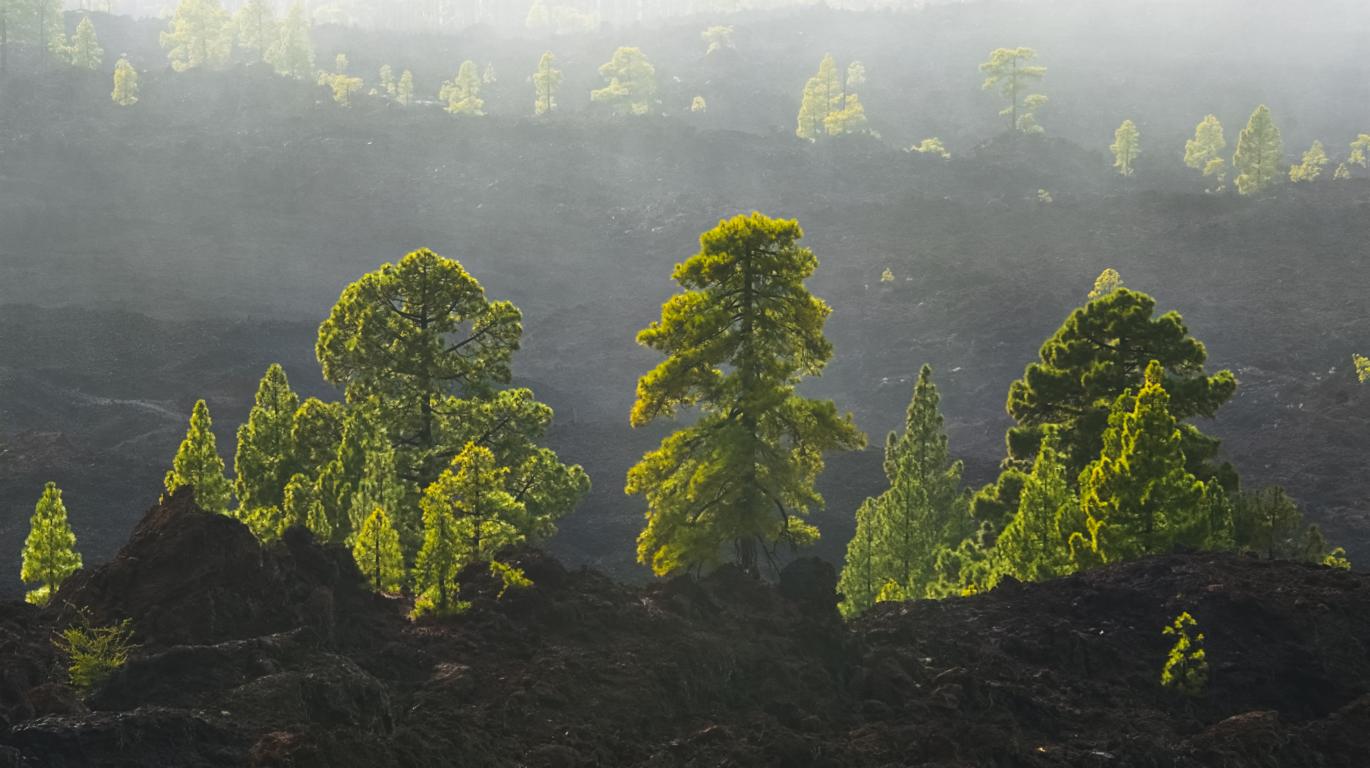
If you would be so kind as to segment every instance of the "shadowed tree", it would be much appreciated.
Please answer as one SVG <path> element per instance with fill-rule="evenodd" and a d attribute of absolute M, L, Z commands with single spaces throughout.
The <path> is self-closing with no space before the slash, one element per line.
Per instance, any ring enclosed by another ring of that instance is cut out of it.
<path fill-rule="evenodd" d="M 385 444 L 367 451 L 361 478 L 351 498 L 348 512 L 351 529 L 354 533 L 359 530 L 366 517 L 377 509 L 384 510 L 390 522 L 399 532 L 408 552 L 416 552 L 421 534 L 421 519 L 416 508 L 404 503 L 407 493 L 397 474 L 393 448 Z"/>
<path fill-rule="evenodd" d="M 1236 378 L 1227 370 L 1208 376 L 1202 369 L 1207 356 L 1205 345 L 1190 336 L 1181 316 L 1174 311 L 1155 317 L 1155 300 L 1146 294 L 1120 287 L 1072 312 L 1060 329 L 1042 345 L 1038 361 L 1028 365 L 1023 377 L 1010 386 L 1006 410 L 1016 423 L 1007 434 L 1008 453 L 1000 479 L 977 494 L 973 504 L 974 517 L 1002 526 L 1010 512 L 1017 509 L 1021 487 L 1042 440 L 1045 425 L 1058 425 L 1068 473 L 1073 477 L 1099 455 L 1111 408 L 1120 394 L 1140 386 L 1147 364 L 1158 359 L 1165 370 L 1170 411 L 1178 420 L 1212 416 L 1236 391 Z M 1222 474 L 1224 483 L 1231 483 L 1230 468 L 1209 466 L 1219 444 L 1190 424 L 1179 425 L 1190 472 L 1205 480 Z"/>
<path fill-rule="evenodd" d="M 1226 186 L 1226 160 L 1220 155 L 1227 145 L 1222 125 L 1216 116 L 1209 114 L 1196 126 L 1194 138 L 1187 141 L 1184 158 L 1185 164 L 1190 168 L 1201 171 L 1204 177 L 1214 177 L 1217 183 L 1215 191 L 1222 191 Z"/>
<path fill-rule="evenodd" d="M 26 594 L 26 602 L 37 605 L 46 605 L 65 579 L 82 567 L 82 557 L 75 549 L 76 538 L 70 527 L 61 492 L 55 483 L 48 482 L 30 520 L 30 531 L 26 539 L 21 562 L 21 580 L 26 584 L 35 584 L 39 586 Z"/>
<path fill-rule="evenodd" d="M 545 115 L 550 114 L 557 108 L 557 100 L 556 96 L 563 78 L 562 72 L 555 67 L 555 58 L 551 52 L 545 52 L 540 59 L 536 72 L 532 76 L 535 95 L 535 115 Z"/>
<path fill-rule="evenodd" d="M 700 418 L 672 434 L 628 472 L 627 493 L 644 495 L 648 503 L 647 526 L 638 538 L 638 559 L 660 575 L 718 561 L 723 545 L 731 543 L 734 560 L 747 572 L 758 573 L 760 558 L 781 542 L 800 547 L 817 540 L 818 530 L 803 517 L 823 501 L 813 486 L 826 451 L 859 449 L 865 440 L 848 415 L 840 415 L 832 402 L 803 398 L 794 391 L 801 378 L 819 374 L 833 353 L 821 330 L 831 309 L 803 285 L 818 265 L 813 252 L 799 245 L 802 233 L 796 221 L 775 220 L 756 213 L 724 221 L 700 238 L 700 252 L 676 267 L 673 277 L 685 289 L 663 305 L 661 319 L 638 334 L 639 343 L 665 354 L 667 359 L 640 379 L 630 421 L 636 427 L 675 416 L 682 408 L 697 408 Z"/>
<path fill-rule="evenodd" d="M 592 91 L 592 102 L 605 104 L 618 115 L 644 115 L 649 113 L 657 101 L 657 85 L 655 68 L 638 47 L 619 47 L 609 62 L 600 67 L 600 74 L 608 81 L 606 87 Z"/>
<path fill-rule="evenodd" d="M 233 45 L 233 27 L 230 17 L 217 0 L 180 0 L 172 18 L 169 29 L 161 34 L 160 41 L 174 70 L 179 71 L 203 67 L 218 67 L 227 63 L 231 54 Z"/>
<path fill-rule="evenodd" d="M 1114 166 L 1125 178 L 1134 175 L 1135 169 L 1135 159 L 1141 154 L 1140 145 L 1140 133 L 1133 121 L 1127 118 L 1115 132 L 1114 143 L 1109 147 L 1115 158 Z"/>
<path fill-rule="evenodd" d="M 139 99 L 139 85 L 137 71 L 126 58 L 121 57 L 116 64 L 113 76 L 113 89 L 111 95 L 112 100 L 118 105 L 127 107 L 137 103 Z"/>
<path fill-rule="evenodd" d="M 1034 111 L 1046 103 L 1046 97 L 1040 94 L 1029 94 L 1032 85 L 1042 80 L 1047 68 L 1029 63 L 1038 56 L 1032 48 L 1014 48 L 1000 48 L 991 52 L 990 58 L 979 66 L 986 78 L 982 84 L 982 90 L 997 90 L 1009 103 L 999 114 L 1009 118 L 1011 129 L 1026 132 L 1041 132 L 1035 121 Z"/>
<path fill-rule="evenodd" d="M 1240 195 L 1254 195 L 1266 190 L 1280 180 L 1280 167 L 1283 162 L 1283 143 L 1279 129 L 1275 126 L 1269 109 L 1261 104 L 1253 113 L 1239 137 L 1233 160 L 1233 166 L 1236 172 L 1235 184 Z"/>
<path fill-rule="evenodd" d="M 174 458 L 172 468 L 166 475 L 164 482 L 166 492 L 171 493 L 184 486 L 193 488 L 197 505 L 205 511 L 216 514 L 227 514 L 232 494 L 230 483 L 224 474 L 225 466 L 224 461 L 218 453 L 209 410 L 204 400 L 199 400 L 194 406 L 187 433 Z"/>

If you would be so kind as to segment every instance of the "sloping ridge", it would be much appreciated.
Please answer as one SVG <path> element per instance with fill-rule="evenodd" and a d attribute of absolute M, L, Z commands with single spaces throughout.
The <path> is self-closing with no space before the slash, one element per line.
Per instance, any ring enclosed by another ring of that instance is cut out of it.
<path fill-rule="evenodd" d="M 703 580 L 680 578 L 641 588 L 622 586 L 590 570 L 570 572 L 535 550 L 511 554 L 537 584 L 498 599 L 499 584 L 479 568 L 462 575 L 462 597 L 472 608 L 457 618 L 409 622 L 404 601 L 371 595 L 344 549 L 319 546 L 301 529 L 265 548 L 231 518 L 204 514 L 182 493 L 151 510 L 114 561 L 71 578 L 48 611 L 0 605 L 0 766 L 541 766 L 1358 766 L 1370 755 L 1370 576 L 1217 554 L 1155 558 L 1043 584 L 1008 584 L 986 596 L 880 607 L 854 625 L 844 627 L 833 608 L 833 569 L 817 560 L 799 560 L 785 569 L 777 586 L 761 584 L 726 566 Z M 63 685 L 50 635 L 78 607 L 103 623 L 131 617 L 141 646 L 133 660 L 84 703 Z M 1162 689 L 1157 682 L 1170 642 L 1160 631 L 1180 611 L 1191 611 L 1205 632 L 1212 679 L 1203 697 L 1188 699 Z"/>

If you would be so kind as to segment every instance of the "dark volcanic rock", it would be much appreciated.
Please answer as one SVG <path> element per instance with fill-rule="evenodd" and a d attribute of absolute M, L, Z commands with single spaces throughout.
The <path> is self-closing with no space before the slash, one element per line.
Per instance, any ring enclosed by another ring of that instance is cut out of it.
<path fill-rule="evenodd" d="M 473 606 L 460 617 L 410 622 L 404 601 L 370 596 L 341 550 L 319 546 L 302 530 L 265 549 L 232 519 L 207 516 L 181 495 L 152 511 L 114 563 L 77 577 L 59 594 L 106 622 L 131 617 L 144 644 L 125 667 L 81 702 L 64 686 L 50 640 L 67 611 L 0 605 L 0 766 L 494 766 L 1222 766 L 1355 766 L 1370 750 L 1370 576 L 1219 554 L 1155 558 L 1042 584 L 1014 584 L 974 598 L 880 606 L 852 626 L 841 624 L 834 607 L 832 569 L 816 561 L 796 561 L 773 587 L 729 566 L 703 579 L 678 578 L 641 588 L 625 587 L 589 570 L 569 571 L 534 549 L 507 554 L 536 584 L 499 597 L 503 584 L 482 566 L 462 574 L 461 597 Z M 1212 679 L 1203 696 L 1187 700 L 1160 688 L 1157 677 L 1170 642 L 1159 630 L 1183 609 L 1195 614 L 1206 636 Z"/>

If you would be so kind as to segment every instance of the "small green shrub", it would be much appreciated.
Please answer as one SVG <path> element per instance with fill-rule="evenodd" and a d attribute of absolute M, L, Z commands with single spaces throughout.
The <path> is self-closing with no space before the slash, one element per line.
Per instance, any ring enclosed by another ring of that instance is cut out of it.
<path fill-rule="evenodd" d="M 130 620 L 125 620 L 116 625 L 99 627 L 91 626 L 88 615 L 81 613 L 79 622 L 66 628 L 54 642 L 69 659 L 68 673 L 70 685 L 83 692 L 87 692 L 101 685 L 118 669 L 125 665 L 132 650 L 136 647 L 132 643 L 132 625 Z"/>
<path fill-rule="evenodd" d="M 1187 696 L 1197 697 L 1203 695 L 1208 682 L 1209 670 L 1203 645 L 1205 637 L 1203 633 L 1197 631 L 1197 621 L 1187 612 L 1182 612 L 1170 626 L 1163 628 L 1163 634 L 1177 638 L 1175 644 L 1170 651 L 1161 673 L 1161 686 L 1173 689 Z"/>

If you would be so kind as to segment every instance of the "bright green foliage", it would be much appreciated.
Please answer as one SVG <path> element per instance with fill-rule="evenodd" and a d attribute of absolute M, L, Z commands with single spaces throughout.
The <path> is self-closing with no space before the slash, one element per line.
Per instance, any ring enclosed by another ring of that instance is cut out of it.
<path fill-rule="evenodd" d="M 1227 146 L 1223 128 L 1217 117 L 1209 114 L 1196 126 L 1194 138 L 1187 141 L 1184 158 L 1185 164 L 1192 169 L 1200 170 L 1205 178 L 1213 177 L 1217 182 L 1216 192 L 1226 188 L 1226 162 L 1221 153 Z"/>
<path fill-rule="evenodd" d="M 1152 361 L 1146 369 L 1144 386 L 1133 396 L 1129 391 L 1118 397 L 1111 411 L 1100 457 L 1086 468 L 1080 478 L 1080 504 L 1085 523 L 1084 530 L 1071 534 L 1072 555 L 1081 566 L 1130 560 L 1148 554 L 1168 552 L 1180 546 L 1196 549 L 1220 549 L 1230 545 L 1232 537 L 1231 512 L 1221 488 L 1216 482 L 1203 483 L 1186 470 L 1186 458 L 1182 448 L 1183 437 L 1170 410 L 1170 397 L 1164 386 L 1165 369 L 1160 362 Z"/>
<path fill-rule="evenodd" d="M 1204 647 L 1204 634 L 1199 632 L 1196 620 L 1186 611 L 1177 616 L 1171 625 L 1163 629 L 1164 635 L 1176 637 L 1176 641 L 1169 653 L 1162 670 L 1160 680 L 1163 687 L 1173 689 L 1184 695 L 1194 697 L 1202 696 L 1208 684 L 1209 668 Z"/>
<path fill-rule="evenodd" d="M 828 135 L 833 136 L 866 133 L 868 129 L 868 122 L 863 105 L 858 94 L 849 90 L 844 99 L 842 108 L 829 113 L 824 124 Z"/>
<path fill-rule="evenodd" d="M 319 73 L 318 81 L 320 85 L 326 85 L 330 87 L 334 101 L 341 106 L 346 107 L 351 105 L 352 95 L 360 91 L 364 85 L 362 79 L 347 74 L 349 63 L 346 55 L 341 53 L 336 56 L 335 63 L 335 71 L 331 73 Z"/>
<path fill-rule="evenodd" d="M 387 264 L 348 287 L 320 330 L 317 352 L 326 379 L 345 388 L 349 402 L 358 403 L 376 399 L 376 416 L 395 450 L 399 476 L 411 488 L 422 488 L 433 482 L 465 444 L 474 441 L 493 450 L 500 464 L 510 470 L 509 488 L 549 535 L 555 520 L 570 511 L 588 490 L 589 481 L 581 467 L 563 465 L 551 451 L 536 444 L 549 427 L 553 412 L 525 389 L 499 390 L 510 378 L 510 361 L 522 334 L 521 313 L 510 302 L 489 302 L 478 282 L 456 262 L 424 249 L 408 255 L 397 265 Z"/>
<path fill-rule="evenodd" d="M 1235 393 L 1236 378 L 1227 370 L 1208 377 L 1202 369 L 1207 355 L 1203 344 L 1190 336 L 1181 316 L 1173 311 L 1155 318 L 1155 299 L 1145 294 L 1120 287 L 1076 310 L 1041 348 L 1039 360 L 1028 366 L 1023 377 L 1011 385 L 1006 409 L 1017 424 L 1007 432 L 1008 457 L 998 482 L 979 492 L 974 503 L 974 517 L 1002 526 L 1008 514 L 1018 507 L 1018 490 L 1042 440 L 1042 428 L 1053 423 L 1061 428 L 1061 448 L 1072 477 L 1100 455 L 1111 408 L 1122 392 L 1141 386 L 1147 363 L 1158 359 L 1167 373 L 1165 388 L 1170 396 L 1170 412 L 1179 420 L 1211 416 Z M 1191 425 L 1181 423 L 1182 445 L 1189 471 L 1205 481 L 1222 471 L 1208 466 L 1219 444 Z"/>
<path fill-rule="evenodd" d="M 78 25 L 71 44 L 71 59 L 74 66 L 89 70 L 96 70 L 102 65 L 104 52 L 98 42 L 94 26 L 89 16 L 85 16 Z"/>
<path fill-rule="evenodd" d="M 1038 56 L 1032 48 L 1010 48 L 1000 48 L 992 51 L 988 60 L 980 65 L 979 69 L 987 76 L 982 85 L 983 90 L 996 89 L 1009 103 L 999 114 L 1010 118 L 1011 129 L 1026 132 L 1042 132 L 1035 120 L 1035 112 L 1047 102 L 1046 97 L 1040 94 L 1028 94 L 1032 84 L 1041 81 L 1047 68 L 1029 63 Z"/>
<path fill-rule="evenodd" d="M 1322 564 L 1330 551 L 1319 528 L 1306 522 L 1302 509 L 1279 487 L 1270 487 L 1257 492 L 1238 494 L 1232 505 L 1233 527 L 1233 543 L 1239 550 L 1252 553 L 1267 559 L 1295 560 Z"/>
<path fill-rule="evenodd" d="M 356 498 L 363 480 L 366 467 L 373 455 L 383 453 L 389 455 L 391 476 L 393 473 L 393 453 L 374 419 L 375 405 L 369 402 L 354 404 L 347 412 L 343 420 L 341 435 L 331 460 L 320 469 L 315 486 L 318 497 L 332 532 L 332 540 L 350 543 L 353 536 L 378 500 L 360 510 L 355 507 Z M 397 510 L 391 499 L 383 505 L 392 515 Z"/>
<path fill-rule="evenodd" d="M 994 580 L 1006 575 L 1024 582 L 1034 582 L 1068 574 L 1074 570 L 1069 554 L 1068 540 L 1080 515 L 1079 501 L 1072 488 L 1064 457 L 1060 450 L 1060 437 L 1056 427 L 1049 427 L 1044 431 L 1043 440 L 1031 472 L 1025 479 L 1017 511 L 996 541 L 994 549 L 995 560 L 999 570 Z"/>
<path fill-rule="evenodd" d="M 895 280 L 895 276 L 891 268 L 887 268 L 881 273 L 880 282 L 886 284 L 893 283 Z"/>
<path fill-rule="evenodd" d="M 311 478 L 317 477 L 334 458 L 342 436 L 348 410 L 342 404 L 324 402 L 315 398 L 309 398 L 303 402 L 294 415 L 291 428 L 291 439 L 294 446 L 295 470 Z"/>
<path fill-rule="evenodd" d="M 229 508 L 232 491 L 230 483 L 224 474 L 225 464 L 218 452 L 209 411 L 205 400 L 199 400 L 194 406 L 187 433 L 174 458 L 172 468 L 166 475 L 164 483 L 166 491 L 170 493 L 184 486 L 193 487 L 196 504 L 204 511 L 216 514 L 227 514 Z"/>
<path fill-rule="evenodd" d="M 817 257 L 799 244 L 802 233 L 796 221 L 775 220 L 758 213 L 725 221 L 701 236 L 699 252 L 675 268 L 673 277 L 685 290 L 665 302 L 660 320 L 638 334 L 638 342 L 668 357 L 639 381 L 630 421 L 636 428 L 694 406 L 701 412 L 697 421 L 673 433 L 629 471 L 626 492 L 645 496 L 648 505 L 647 526 L 638 538 L 638 559 L 660 575 L 718 561 L 724 543 L 733 543 L 735 561 L 745 570 L 756 573 L 762 553 L 781 541 L 796 546 L 815 542 L 819 531 L 802 518 L 823 501 L 813 486 L 825 451 L 859 449 L 865 440 L 848 415 L 840 415 L 832 402 L 805 399 L 794 391 L 801 378 L 819 374 L 833 353 L 821 331 L 831 308 L 810 294 L 803 283 L 817 267 Z"/>
<path fill-rule="evenodd" d="M 1330 162 L 1323 145 L 1320 141 L 1314 141 L 1311 147 L 1303 155 L 1300 163 L 1291 166 L 1289 174 L 1291 182 L 1297 183 L 1304 182 L 1313 182 L 1320 176 L 1324 167 Z"/>
<path fill-rule="evenodd" d="M 1324 556 L 1321 562 L 1325 567 L 1335 568 L 1343 570 L 1350 570 L 1352 564 L 1347 557 L 1344 549 L 1340 547 L 1336 547 Z"/>
<path fill-rule="evenodd" d="M 70 527 L 61 492 L 55 483 L 48 482 L 30 520 L 30 531 L 26 539 L 21 561 L 21 580 L 26 584 L 37 584 L 37 588 L 26 593 L 26 601 L 36 605 L 46 605 L 61 584 L 73 573 L 82 567 L 82 557 L 75 549 L 76 538 Z"/>
<path fill-rule="evenodd" d="M 1361 133 L 1350 145 L 1350 154 L 1346 163 L 1357 165 L 1365 169 L 1370 163 L 1370 134 Z"/>
<path fill-rule="evenodd" d="M 271 364 L 260 383 L 247 421 L 237 430 L 237 449 L 235 457 L 235 491 L 241 510 L 249 510 L 261 507 L 278 507 L 282 504 L 285 485 L 294 473 L 294 444 L 291 435 L 295 412 L 299 409 L 299 397 L 291 389 L 285 373 L 279 364 Z"/>
<path fill-rule="evenodd" d="M 389 64 L 381 65 L 378 75 L 378 82 L 381 93 L 393 99 L 397 94 L 397 83 L 393 69 Z"/>
<path fill-rule="evenodd" d="M 238 46 L 249 53 L 251 61 L 256 62 L 264 61 L 267 53 L 278 37 L 278 24 L 274 14 L 272 3 L 268 0 L 246 0 L 239 9 L 234 18 L 234 23 Z"/>
<path fill-rule="evenodd" d="M 173 69 L 177 71 L 203 67 L 219 67 L 227 63 L 232 52 L 233 42 L 233 25 L 230 17 L 217 0 L 180 0 L 172 18 L 170 28 L 162 33 L 160 38 L 161 46 L 166 50 Z"/>
<path fill-rule="evenodd" d="M 396 101 L 403 106 L 408 106 L 412 104 L 414 91 L 414 80 L 411 70 L 404 70 L 396 87 Z"/>
<path fill-rule="evenodd" d="M 466 60 L 461 66 L 456 76 L 443 84 L 439 96 L 440 100 L 446 103 L 446 109 L 449 113 L 456 114 L 478 116 L 484 115 L 484 102 L 480 97 L 481 79 L 478 67 L 474 61 Z"/>
<path fill-rule="evenodd" d="M 1115 142 L 1109 147 L 1115 158 L 1114 167 L 1126 178 L 1135 174 L 1135 159 L 1141 154 L 1139 130 L 1132 120 L 1126 119 L 1115 132 Z"/>
<path fill-rule="evenodd" d="M 913 146 L 910 151 L 922 154 L 933 154 L 945 160 L 949 160 L 952 156 L 939 138 L 935 137 L 925 139 L 919 144 Z"/>
<path fill-rule="evenodd" d="M 1353 364 L 1360 383 L 1370 382 L 1370 358 L 1356 353 L 1353 357 Z"/>
<path fill-rule="evenodd" d="M 139 89 L 138 74 L 127 58 L 120 57 L 116 65 L 113 76 L 113 89 L 111 95 L 112 100 L 120 106 L 131 106 L 139 101 Z"/>
<path fill-rule="evenodd" d="M 301 79 L 313 75 L 315 57 L 314 48 L 310 33 L 310 24 L 303 5 L 297 1 L 290 9 L 272 46 L 267 49 L 265 59 L 280 75 Z"/>
<path fill-rule="evenodd" d="M 1235 182 L 1239 193 L 1243 195 L 1254 195 L 1266 190 L 1280 180 L 1279 169 L 1283 161 L 1283 144 L 1280 131 L 1274 124 L 1270 111 L 1265 105 L 1260 105 L 1253 113 L 1238 139 L 1233 165 L 1237 175 Z"/>
<path fill-rule="evenodd" d="M 1119 288 L 1123 287 L 1123 281 L 1119 272 L 1112 268 L 1107 268 L 1097 277 L 1092 289 L 1087 296 L 1091 300 L 1095 300 L 1110 294 Z"/>
<path fill-rule="evenodd" d="M 843 111 L 844 93 L 844 82 L 841 78 L 836 62 L 831 54 L 827 54 L 821 61 L 817 74 L 808 80 L 805 86 L 799 114 L 796 135 L 803 139 L 814 140 L 829 132 L 829 118 L 835 113 Z M 840 126 L 844 121 L 840 118 L 834 125 Z"/>
<path fill-rule="evenodd" d="M 552 113 L 556 109 L 557 103 L 556 96 L 563 78 L 562 72 L 555 67 L 555 58 L 551 52 L 545 52 L 540 59 L 537 69 L 532 76 L 535 94 L 535 103 L 534 114 L 539 116 Z"/>
<path fill-rule="evenodd" d="M 522 530 L 527 524 L 525 507 L 506 491 L 505 482 L 508 470 L 497 465 L 494 455 L 489 449 L 470 443 L 453 461 L 451 466 L 425 491 L 421 504 L 424 521 L 424 539 L 416 565 L 416 587 L 418 592 L 428 597 L 440 614 L 451 610 L 456 577 L 463 567 L 477 561 L 491 561 L 501 550 L 526 540 Z"/>
<path fill-rule="evenodd" d="M 375 507 L 360 527 L 352 549 L 353 558 L 373 589 L 379 592 L 397 593 L 403 588 L 405 575 L 404 562 L 399 535 L 383 508 Z"/>
<path fill-rule="evenodd" d="M 917 382 L 902 434 L 889 434 L 886 441 L 884 469 L 891 486 L 880 496 L 862 507 L 867 519 L 858 519 L 858 540 L 856 561 L 845 566 L 838 587 L 846 597 L 841 606 L 844 615 L 855 615 L 869 608 L 877 596 L 867 589 L 872 585 L 895 584 L 906 599 L 928 597 L 938 549 L 961 541 L 969 532 L 969 517 L 961 487 L 962 463 L 951 459 L 939 405 L 941 397 L 931 379 L 931 367 L 924 366 Z M 848 576 L 848 568 L 854 566 L 855 574 Z"/>
<path fill-rule="evenodd" d="M 88 615 L 81 613 L 79 623 L 66 627 L 54 642 L 58 649 L 69 658 L 68 679 L 73 688 L 86 694 L 103 684 L 115 672 L 126 664 L 130 654 L 135 647 L 132 643 L 132 622 L 127 619 L 116 625 L 99 627 L 91 626 Z"/>
<path fill-rule="evenodd" d="M 693 97 L 690 108 L 691 113 L 701 114 L 707 112 L 707 102 L 702 95 L 697 95 Z"/>
<path fill-rule="evenodd" d="M 1333 179 L 1339 181 L 1352 179 L 1350 170 L 1347 163 L 1343 162 L 1338 164 L 1338 165 L 1334 172 Z"/>
<path fill-rule="evenodd" d="M 421 521 L 412 506 L 403 503 L 408 495 L 396 472 L 394 450 L 388 445 L 380 445 L 366 452 L 363 472 L 355 490 L 349 501 L 349 527 L 352 532 L 359 531 L 366 516 L 378 509 L 383 510 L 401 533 L 402 540 L 409 552 L 416 552 L 421 533 Z"/>
<path fill-rule="evenodd" d="M 496 599 L 502 599 L 510 589 L 526 589 L 531 587 L 533 583 L 523 570 L 508 564 L 497 561 L 490 561 L 490 573 L 501 579 L 502 585 Z"/>
<path fill-rule="evenodd" d="M 734 41 L 735 28 L 731 26 L 713 25 L 704 30 L 701 36 L 706 45 L 706 55 L 727 49 L 735 48 Z"/>
<path fill-rule="evenodd" d="M 301 526 L 308 528 L 319 541 L 329 541 L 332 537 L 331 524 L 324 512 L 315 483 L 305 474 L 295 474 L 285 487 L 282 509 L 282 517 L 278 534 L 283 533 L 286 528 Z"/>
<path fill-rule="evenodd" d="M 600 67 L 599 72 L 608 82 L 605 88 L 592 91 L 591 96 L 593 102 L 606 104 L 618 115 L 644 115 L 649 113 L 657 101 L 657 84 L 655 68 L 638 47 L 619 47 L 609 62 Z"/>
<path fill-rule="evenodd" d="M 843 615 L 849 617 L 858 615 L 877 601 L 885 585 L 878 577 L 877 530 L 882 521 L 878 518 L 877 499 L 867 498 L 858 509 L 855 516 L 855 532 L 847 546 L 844 564 L 838 583 L 839 607 Z"/>

